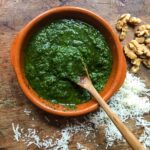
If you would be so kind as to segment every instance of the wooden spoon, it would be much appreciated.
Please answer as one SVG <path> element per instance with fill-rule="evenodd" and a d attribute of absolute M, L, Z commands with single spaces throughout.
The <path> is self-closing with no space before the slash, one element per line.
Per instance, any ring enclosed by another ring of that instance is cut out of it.
<path fill-rule="evenodd" d="M 107 114 L 112 121 L 119 130 L 126 140 L 131 147 L 135 150 L 144 150 L 144 147 L 143 146 L 133 134 L 123 123 L 119 118 L 111 109 L 109 106 L 103 99 L 96 90 L 93 85 L 90 79 L 88 73 L 87 76 L 83 77 L 81 77 L 79 83 L 77 83 L 79 86 L 87 90 L 92 94 L 103 109 Z"/>

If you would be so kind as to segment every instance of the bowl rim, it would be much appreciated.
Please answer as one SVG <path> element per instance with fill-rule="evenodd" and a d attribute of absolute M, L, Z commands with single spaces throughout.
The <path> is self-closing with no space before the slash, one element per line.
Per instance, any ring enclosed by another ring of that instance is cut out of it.
<path fill-rule="evenodd" d="M 95 100 L 89 100 L 91 101 L 91 105 L 86 107 L 81 108 L 83 104 L 76 105 L 81 109 L 70 110 L 66 111 L 62 110 L 58 110 L 50 107 L 47 104 L 50 102 L 46 103 L 43 101 L 47 101 L 39 97 L 37 98 L 33 93 L 33 91 L 31 94 L 31 89 L 29 89 L 23 78 L 23 74 L 21 70 L 21 66 L 19 62 L 20 62 L 21 46 L 23 42 L 24 37 L 28 34 L 28 32 L 36 23 L 50 15 L 54 13 L 60 13 L 64 11 L 76 11 L 80 13 L 83 13 L 90 17 L 93 17 L 103 24 L 105 27 L 109 32 L 114 40 L 116 46 L 116 50 L 118 55 L 118 68 L 115 73 L 115 77 L 114 77 L 110 79 L 114 81 L 114 83 L 110 88 L 108 92 L 104 94 L 103 91 L 100 92 L 103 99 L 107 102 L 110 97 L 118 90 L 123 83 L 126 75 L 126 62 L 125 58 L 123 54 L 122 47 L 118 37 L 115 33 L 111 27 L 103 18 L 88 10 L 80 7 L 68 6 L 62 6 L 60 7 L 56 7 L 44 12 L 33 19 L 26 25 L 22 28 L 22 29 L 17 35 L 12 44 L 11 51 L 11 62 L 15 71 L 20 86 L 23 91 L 30 101 L 40 108 L 49 113 L 62 116 L 77 116 L 86 114 L 93 111 L 97 109 L 99 105 L 98 104 Z"/>

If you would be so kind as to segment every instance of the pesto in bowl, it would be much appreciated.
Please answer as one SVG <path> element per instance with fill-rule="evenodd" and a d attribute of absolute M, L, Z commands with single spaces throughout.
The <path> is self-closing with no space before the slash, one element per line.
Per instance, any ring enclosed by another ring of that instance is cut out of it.
<path fill-rule="evenodd" d="M 37 92 L 39 96 L 54 103 L 66 104 L 67 105 L 74 104 L 72 105 L 83 103 L 91 99 L 91 95 L 84 89 L 81 88 L 72 81 L 78 82 L 79 77 L 85 75 L 85 71 L 83 65 L 85 63 L 89 73 L 91 79 L 93 84 L 98 91 L 102 90 L 108 79 L 112 69 L 112 58 L 110 50 L 104 37 L 101 33 L 92 26 L 84 22 L 78 20 L 68 19 L 64 19 L 60 20 L 57 20 L 44 26 L 34 33 L 30 39 L 25 50 L 25 57 L 24 68 L 25 74 L 32 88 Z"/>

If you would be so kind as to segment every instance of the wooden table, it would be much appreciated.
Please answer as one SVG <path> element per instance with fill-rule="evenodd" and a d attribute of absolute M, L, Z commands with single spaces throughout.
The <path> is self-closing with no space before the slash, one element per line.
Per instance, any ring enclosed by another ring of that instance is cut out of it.
<path fill-rule="evenodd" d="M 43 136 L 47 133 L 53 133 L 60 130 L 61 126 L 66 124 L 69 119 L 53 116 L 46 113 L 39 109 L 30 102 L 25 96 L 21 90 L 17 82 L 15 74 L 10 63 L 10 49 L 11 43 L 17 32 L 27 23 L 33 18 L 39 14 L 53 7 L 67 5 L 79 6 L 90 10 L 96 13 L 104 18 L 111 24 L 113 28 L 119 15 L 128 12 L 135 16 L 139 17 L 145 22 L 150 23 L 150 0 L 104 0 L 106 1 L 98 0 L 35 0 L 0 0 L 0 150 L 12 150 L 39 149 L 33 145 L 28 148 L 26 146 L 23 142 L 17 142 L 13 140 L 12 123 L 13 121 L 16 125 L 18 123 L 24 128 L 33 127 L 38 130 L 40 135 Z M 77 141 L 87 146 L 91 150 L 101 149 L 101 150 L 105 149 L 105 139 L 104 132 L 103 128 L 95 135 L 97 135 L 95 139 L 98 145 L 97 149 L 93 143 L 84 139 L 80 134 L 76 134 L 72 139 L 69 146 L 71 150 L 75 150 Z M 143 66 L 138 74 L 141 78 L 146 80 L 147 87 L 150 87 L 150 70 L 146 70 Z M 121 142 L 117 142 L 108 150 L 125 150 L 129 149 L 128 145 Z M 142 133 L 142 129 L 138 130 L 134 128 L 134 121 L 129 121 L 128 127 L 133 131 L 136 136 Z M 133 38 L 132 28 L 128 35 L 126 41 L 128 41 Z M 27 116 L 24 112 L 25 108 L 32 111 L 31 115 Z M 144 117 L 148 120 L 150 120 L 150 114 Z M 49 121 L 46 120 L 46 115 Z M 82 119 L 80 116 L 78 119 Z"/>

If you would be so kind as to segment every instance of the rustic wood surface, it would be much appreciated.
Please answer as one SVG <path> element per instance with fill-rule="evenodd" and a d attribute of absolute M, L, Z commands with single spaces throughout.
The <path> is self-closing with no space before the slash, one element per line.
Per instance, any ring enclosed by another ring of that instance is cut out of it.
<path fill-rule="evenodd" d="M 139 17 L 145 22 L 150 23 L 150 0 L 104 0 L 106 1 L 98 0 L 35 0 L 0 0 L 0 150 L 12 150 L 39 149 L 35 146 L 31 146 L 27 148 L 23 142 L 18 142 L 14 141 L 13 136 L 12 127 L 11 125 L 13 121 L 15 124 L 19 123 L 21 127 L 26 128 L 33 127 L 38 130 L 41 137 L 48 133 L 50 134 L 55 133 L 61 129 L 62 125 L 64 126 L 68 120 L 71 121 L 71 119 L 60 117 L 53 116 L 46 113 L 39 109 L 30 102 L 25 96 L 21 90 L 17 82 L 16 77 L 11 65 L 10 60 L 10 49 L 11 43 L 17 32 L 27 23 L 33 18 L 39 14 L 53 7 L 67 5 L 79 6 L 90 10 L 96 13 L 106 19 L 112 26 L 114 28 L 115 23 L 119 15 L 123 13 L 128 12 L 135 16 Z M 96 134 L 95 140 L 98 145 L 98 147 L 90 140 L 90 135 L 87 140 L 79 134 L 74 135 L 71 141 L 69 146 L 70 150 L 76 150 L 76 143 L 79 142 L 83 144 L 89 148 L 89 150 L 104 150 L 106 145 L 105 140 L 104 131 L 102 127 Z M 146 80 L 147 87 L 150 87 L 150 71 L 142 67 L 138 74 L 141 78 Z M 129 146 L 125 143 L 117 142 L 111 147 L 107 150 L 128 150 Z M 142 133 L 142 129 L 138 129 L 133 125 L 135 125 L 134 121 L 130 121 L 127 125 L 135 134 L 137 137 Z M 132 29 L 130 29 L 130 33 L 128 33 L 126 41 L 129 41 L 133 36 Z M 27 116 L 24 112 L 25 108 L 32 111 L 31 115 Z M 150 121 L 150 115 L 145 115 L 145 118 Z M 77 119 L 82 120 L 82 116 Z M 46 119 L 48 117 L 49 121 Z"/>

